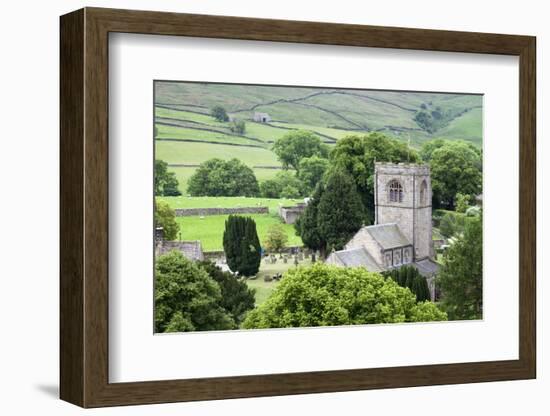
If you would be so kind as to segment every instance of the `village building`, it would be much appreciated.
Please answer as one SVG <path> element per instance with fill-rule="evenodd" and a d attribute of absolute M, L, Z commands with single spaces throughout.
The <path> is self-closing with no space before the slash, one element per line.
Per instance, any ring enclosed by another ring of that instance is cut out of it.
<path fill-rule="evenodd" d="M 204 261 L 204 255 L 200 241 L 168 241 L 164 239 L 164 233 L 162 227 L 157 227 L 155 230 L 155 255 L 157 256 L 165 254 L 173 250 L 176 250 L 182 253 L 187 259 L 195 261 Z"/>
<path fill-rule="evenodd" d="M 429 167 L 425 165 L 409 164 L 375 163 L 375 190 L 374 194 L 375 204 L 375 225 L 361 227 L 341 251 L 333 251 L 326 260 L 327 263 L 343 267 L 353 267 L 362 266 L 373 272 L 381 272 L 408 265 L 414 266 L 427 279 L 433 299 L 435 295 L 433 280 L 439 268 L 434 259 L 434 249 L 432 239 L 432 213 L 431 198 L 432 192 Z"/>
<path fill-rule="evenodd" d="M 263 123 L 268 123 L 272 121 L 272 120 L 268 113 L 259 112 L 255 112 L 253 116 L 253 120 L 256 122 Z"/>
<path fill-rule="evenodd" d="M 286 224 L 294 224 L 298 218 L 303 212 L 307 206 L 307 202 L 298 203 L 294 206 L 280 206 L 278 211 L 279 215 Z"/>

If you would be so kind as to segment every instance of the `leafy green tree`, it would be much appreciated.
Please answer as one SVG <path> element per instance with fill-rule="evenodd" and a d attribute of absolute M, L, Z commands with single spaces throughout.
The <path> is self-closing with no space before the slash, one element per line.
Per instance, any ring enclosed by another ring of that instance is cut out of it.
<path fill-rule="evenodd" d="M 291 199 L 298 198 L 305 195 L 304 184 L 295 175 L 288 171 L 281 171 L 276 174 L 274 178 L 264 181 L 260 185 L 260 193 L 263 197 L 270 198 L 286 198 Z"/>
<path fill-rule="evenodd" d="M 306 191 L 309 193 L 313 191 L 322 178 L 324 174 L 328 169 L 329 165 L 328 159 L 324 158 L 315 155 L 310 157 L 301 159 L 299 163 L 299 172 L 298 177 L 302 182 Z"/>
<path fill-rule="evenodd" d="M 280 193 L 281 198 L 290 199 L 294 199 L 299 198 L 301 194 L 300 190 L 296 187 L 291 185 L 286 185 L 281 191 L 281 195 Z"/>
<path fill-rule="evenodd" d="M 465 217 L 463 214 L 457 213 L 451 211 L 447 211 L 441 218 L 439 228 L 441 233 L 444 237 L 449 238 L 455 235 L 463 232 L 465 224 Z"/>
<path fill-rule="evenodd" d="M 290 132 L 284 136 L 276 140 L 273 146 L 272 150 L 278 157 L 285 169 L 292 168 L 299 174 L 301 160 L 313 156 L 317 156 L 326 158 L 328 155 L 328 147 L 322 143 L 320 138 L 310 131 L 297 130 Z"/>
<path fill-rule="evenodd" d="M 235 158 L 226 161 L 218 158 L 214 158 L 201 163 L 193 175 L 189 178 L 187 189 L 188 193 L 193 196 L 257 196 L 259 193 L 259 186 L 253 170 Z"/>
<path fill-rule="evenodd" d="M 205 270 L 219 285 L 221 289 L 221 299 L 220 304 L 231 316 L 235 324 L 234 328 L 238 328 L 248 311 L 254 308 L 255 302 L 255 289 L 250 289 L 246 283 L 236 277 L 231 273 L 222 271 L 220 268 L 210 261 L 203 261 L 198 263 L 199 267 Z"/>
<path fill-rule="evenodd" d="M 246 129 L 246 124 L 244 120 L 233 120 L 230 124 L 229 129 L 233 132 L 237 134 L 242 135 L 245 133 Z"/>
<path fill-rule="evenodd" d="M 273 252 L 278 252 L 282 251 L 285 247 L 288 241 L 288 236 L 282 224 L 272 224 L 268 229 L 264 245 L 267 250 Z"/>
<path fill-rule="evenodd" d="M 318 207 L 317 221 L 320 234 L 326 243 L 329 250 L 340 250 L 361 227 L 364 220 L 364 209 L 360 197 L 357 192 L 356 186 L 351 177 L 341 171 L 334 171 L 328 178 L 324 192 L 321 197 Z"/>
<path fill-rule="evenodd" d="M 155 332 L 174 332 L 220 330 L 233 328 L 235 323 L 231 317 L 220 304 L 222 299 L 220 286 L 210 277 L 206 271 L 200 268 L 192 261 L 185 258 L 181 252 L 175 250 L 157 258 L 155 269 Z"/>
<path fill-rule="evenodd" d="M 174 172 L 167 172 L 167 173 L 163 187 L 163 196 L 177 196 L 181 195 L 181 193 L 179 189 L 179 183 Z"/>
<path fill-rule="evenodd" d="M 260 183 L 259 187 L 260 189 L 260 195 L 265 198 L 280 198 L 282 189 L 280 182 L 275 179 L 269 179 Z"/>
<path fill-rule="evenodd" d="M 154 212 L 155 226 L 158 227 L 162 227 L 163 231 L 164 239 L 169 240 L 175 240 L 178 234 L 179 230 L 179 225 L 176 220 L 175 212 L 170 206 L 167 202 L 155 200 L 155 214 Z"/>
<path fill-rule="evenodd" d="M 432 158 L 430 163 L 432 187 L 436 206 L 440 205 L 450 209 L 454 209 L 456 203 L 455 198 L 458 193 L 465 195 L 476 195 L 481 191 L 482 177 L 480 156 L 468 145 L 462 142 L 448 142 L 441 147 L 433 151 Z"/>
<path fill-rule="evenodd" d="M 443 263 L 437 279 L 438 286 L 441 291 L 441 306 L 448 314 L 449 318 L 454 320 L 467 319 L 482 319 L 483 248 L 482 239 L 482 215 L 475 217 L 468 217 L 466 223 L 464 231 L 447 250 L 444 256 Z"/>
<path fill-rule="evenodd" d="M 431 161 L 433 152 L 438 149 L 444 146 L 447 142 L 446 140 L 439 138 L 425 142 L 422 146 L 420 150 L 420 156 L 423 161 L 428 163 Z"/>
<path fill-rule="evenodd" d="M 261 248 L 256 229 L 256 225 L 253 218 L 234 215 L 230 215 L 225 222 L 225 228 L 223 236 L 223 245 L 227 263 L 230 269 L 242 276 L 251 276 L 258 273 L 261 260 Z"/>
<path fill-rule="evenodd" d="M 243 328 L 275 328 L 390 323 L 446 320 L 446 314 L 438 309 L 436 305 L 430 302 L 417 304 L 415 296 L 407 289 L 399 286 L 391 279 L 386 279 L 379 274 L 370 272 L 363 268 L 343 268 L 317 263 L 312 266 L 289 269 L 266 302 L 249 312 L 243 323 Z"/>
<path fill-rule="evenodd" d="M 469 207 L 471 198 L 469 195 L 465 195 L 460 193 L 458 193 L 455 198 L 456 204 L 456 211 L 460 213 L 465 213 L 466 211 Z"/>
<path fill-rule="evenodd" d="M 182 194 L 179 190 L 179 184 L 174 172 L 169 172 L 167 163 L 161 160 L 155 160 L 154 175 L 154 190 L 156 196 L 177 196 Z"/>
<path fill-rule="evenodd" d="M 326 257 L 326 243 L 319 229 L 318 214 L 318 209 L 321 198 L 324 192 L 324 184 L 320 181 L 316 187 L 314 192 L 305 209 L 297 219 L 294 225 L 296 234 L 301 237 L 304 246 L 312 250 L 319 250 L 322 257 Z"/>
<path fill-rule="evenodd" d="M 216 119 L 216 120 L 221 122 L 225 122 L 229 121 L 229 117 L 225 109 L 221 106 L 217 105 L 218 106 L 214 106 L 211 110 L 211 116 Z"/>
<path fill-rule="evenodd" d="M 417 153 L 414 149 L 409 148 L 407 144 L 375 132 L 363 136 L 351 135 L 338 140 L 330 155 L 331 170 L 344 170 L 352 177 L 357 187 L 358 192 L 365 207 L 365 222 L 370 225 L 374 220 L 374 162 L 390 162 L 394 163 L 405 162 L 417 163 L 420 159 Z"/>

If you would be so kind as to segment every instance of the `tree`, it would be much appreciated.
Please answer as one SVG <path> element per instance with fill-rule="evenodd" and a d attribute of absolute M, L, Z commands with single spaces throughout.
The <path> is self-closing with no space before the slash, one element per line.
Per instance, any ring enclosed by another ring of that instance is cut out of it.
<path fill-rule="evenodd" d="M 482 276 L 483 268 L 482 215 L 475 217 L 468 217 L 466 221 L 465 230 L 447 250 L 444 256 L 443 263 L 437 279 L 437 283 L 441 291 L 441 306 L 448 314 L 449 318 L 454 320 L 465 319 L 482 319 Z"/>
<path fill-rule="evenodd" d="M 227 263 L 230 269 L 242 276 L 251 276 L 258 273 L 261 260 L 261 248 L 256 229 L 256 224 L 252 218 L 234 215 L 230 215 L 225 222 L 225 228 L 223 236 L 223 245 Z"/>
<path fill-rule="evenodd" d="M 178 196 L 182 194 L 179 190 L 179 183 L 174 172 L 167 172 L 165 180 L 163 187 L 163 196 Z"/>
<path fill-rule="evenodd" d="M 310 193 L 314 190 L 317 184 L 322 178 L 324 174 L 328 169 L 329 165 L 328 159 L 324 158 L 315 155 L 310 157 L 301 159 L 299 163 L 299 172 L 298 177 L 302 182 L 306 191 Z"/>
<path fill-rule="evenodd" d="M 449 238 L 455 235 L 463 232 L 465 225 L 466 217 L 464 214 L 452 211 L 445 211 L 441 210 L 437 212 L 442 212 L 444 213 L 440 220 L 439 227 L 441 233 L 444 237 Z"/>
<path fill-rule="evenodd" d="M 199 267 L 205 270 L 218 284 L 221 290 L 221 299 L 220 304 L 231 316 L 235 324 L 234 328 L 238 328 L 248 311 L 254 308 L 255 302 L 255 289 L 250 289 L 245 282 L 237 278 L 231 273 L 223 271 L 211 261 L 203 261 L 198 263 Z"/>
<path fill-rule="evenodd" d="M 363 136 L 351 135 L 338 140 L 330 155 L 330 170 L 343 170 L 353 178 L 365 209 L 365 221 L 367 225 L 373 223 L 374 219 L 374 162 L 390 162 L 394 163 L 407 162 L 415 163 L 419 161 L 419 157 L 416 151 L 409 148 L 407 144 L 375 132 Z"/>
<path fill-rule="evenodd" d="M 482 178 L 480 156 L 468 145 L 462 142 L 447 142 L 441 147 L 435 150 L 432 154 L 432 158 L 430 163 L 433 194 L 437 200 L 433 202 L 436 206 L 440 204 L 449 209 L 454 209 L 456 203 L 455 198 L 458 193 L 466 195 L 477 195 L 481 190 Z"/>
<path fill-rule="evenodd" d="M 214 106 L 211 110 L 211 116 L 216 119 L 216 120 L 221 122 L 225 122 L 229 121 L 229 117 L 227 114 L 226 110 L 221 106 L 217 105 L 218 106 Z"/>
<path fill-rule="evenodd" d="M 169 172 L 167 163 L 161 160 L 155 160 L 154 175 L 154 191 L 156 196 L 177 196 L 182 194 L 179 190 L 179 184 L 174 172 Z"/>
<path fill-rule="evenodd" d="M 319 250 L 323 258 L 326 254 L 326 243 L 319 229 L 318 214 L 318 209 L 321 198 L 324 192 L 324 184 L 320 181 L 316 187 L 314 192 L 305 209 L 297 219 L 294 225 L 296 234 L 301 237 L 304 246 L 312 250 Z"/>
<path fill-rule="evenodd" d="M 312 266 L 289 269 L 271 295 L 262 305 L 249 312 L 243 324 L 243 328 L 275 328 L 390 323 L 446 320 L 446 314 L 438 309 L 436 305 L 430 302 L 417 304 L 415 297 L 409 290 L 399 286 L 391 279 L 386 279 L 379 274 L 370 272 L 363 268 L 344 268 L 317 263 Z"/>
<path fill-rule="evenodd" d="M 416 296 L 417 302 L 431 301 L 431 295 L 427 281 L 413 265 L 405 265 L 399 268 L 390 270 L 383 273 L 384 276 L 392 279 L 400 286 L 408 289 Z"/>
<path fill-rule="evenodd" d="M 170 206 L 167 202 L 155 200 L 155 211 L 154 215 L 155 219 L 155 226 L 163 228 L 164 239 L 169 240 L 175 240 L 178 234 L 179 230 L 179 225 L 176 220 L 175 212 Z"/>
<path fill-rule="evenodd" d="M 288 236 L 285 230 L 281 224 L 274 224 L 269 227 L 264 244 L 265 248 L 269 251 L 275 252 L 279 252 L 283 250 L 285 246 L 288 241 Z"/>
<path fill-rule="evenodd" d="M 313 156 L 317 156 L 326 158 L 328 155 L 328 147 L 321 142 L 320 138 L 313 133 L 308 131 L 299 130 L 290 132 L 284 136 L 276 140 L 273 146 L 272 150 L 278 157 L 285 169 L 291 168 L 296 170 L 298 174 L 300 167 L 299 165 L 301 160 Z"/>
<path fill-rule="evenodd" d="M 263 197 L 270 198 L 281 198 L 294 199 L 305 195 L 304 185 L 295 175 L 288 171 L 281 171 L 276 174 L 274 178 L 263 182 L 260 185 L 260 192 Z"/>
<path fill-rule="evenodd" d="M 423 161 L 428 163 L 431 161 L 433 152 L 446 144 L 447 142 L 446 140 L 439 138 L 440 139 L 435 139 L 425 142 L 422 146 L 420 150 L 420 156 Z"/>
<path fill-rule="evenodd" d="M 192 261 L 185 258 L 181 252 L 175 250 L 157 258 L 155 269 L 155 332 L 174 332 L 220 330 L 233 328 L 235 324 L 232 318 L 220 305 L 222 298 L 220 286 L 210 277 L 206 271 L 200 268 Z"/>
<path fill-rule="evenodd" d="M 260 189 L 260 195 L 265 198 L 280 198 L 282 189 L 280 182 L 275 179 L 269 179 L 260 183 L 259 187 Z"/>
<path fill-rule="evenodd" d="M 236 134 L 242 135 L 245 133 L 246 129 L 246 124 L 244 120 L 233 120 L 230 125 L 229 128 L 233 133 L 238 133 Z"/>
<path fill-rule="evenodd" d="M 469 207 L 470 201 L 471 199 L 469 195 L 465 195 L 458 192 L 455 198 L 456 204 L 456 211 L 460 213 L 465 213 L 466 211 Z"/>
<path fill-rule="evenodd" d="M 319 202 L 317 218 L 319 232 L 326 244 L 328 249 L 340 250 L 361 227 L 364 220 L 364 208 L 353 181 L 346 173 L 339 171 L 334 171 L 328 178 L 324 191 Z"/>
<path fill-rule="evenodd" d="M 257 196 L 259 193 L 259 186 L 253 170 L 235 158 L 227 161 L 215 158 L 202 162 L 193 175 L 189 178 L 187 189 L 188 193 L 193 196 Z"/>

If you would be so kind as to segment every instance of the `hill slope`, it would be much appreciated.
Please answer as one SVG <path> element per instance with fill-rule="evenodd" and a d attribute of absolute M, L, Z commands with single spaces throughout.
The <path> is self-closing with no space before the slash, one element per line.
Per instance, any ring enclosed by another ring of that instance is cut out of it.
<path fill-rule="evenodd" d="M 420 147 L 423 142 L 436 138 L 469 141 L 480 147 L 482 142 L 482 96 L 460 94 L 292 87 L 157 81 L 155 85 L 155 104 L 156 150 L 158 156 L 172 165 L 178 165 L 178 175 L 184 182 L 198 164 L 211 157 L 231 158 L 236 156 L 252 167 L 261 179 L 272 177 L 281 166 L 270 149 L 273 142 L 291 130 L 298 129 L 310 130 L 319 136 L 326 144 L 333 144 L 339 139 L 350 134 L 363 134 L 375 131 L 409 142 L 414 147 Z M 242 134 L 232 132 L 229 123 L 218 122 L 210 116 L 210 109 L 218 105 L 224 107 L 232 119 L 246 120 L 246 131 Z M 271 119 L 269 123 L 258 123 L 253 121 L 254 112 L 268 113 Z M 273 168 L 265 171 L 266 166 Z"/>

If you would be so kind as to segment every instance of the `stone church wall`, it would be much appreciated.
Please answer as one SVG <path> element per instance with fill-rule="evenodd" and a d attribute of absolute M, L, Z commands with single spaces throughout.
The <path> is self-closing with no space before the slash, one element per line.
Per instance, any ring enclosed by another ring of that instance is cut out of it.
<path fill-rule="evenodd" d="M 375 188 L 376 224 L 397 223 L 405 237 L 415 246 L 415 259 L 428 257 L 433 255 L 432 243 L 431 186 L 429 167 L 425 165 L 409 164 L 375 163 L 376 184 Z M 401 202 L 390 201 L 389 185 L 392 180 L 398 180 L 403 189 L 403 197 Z M 425 191 L 421 192 L 424 181 L 426 185 Z"/>

